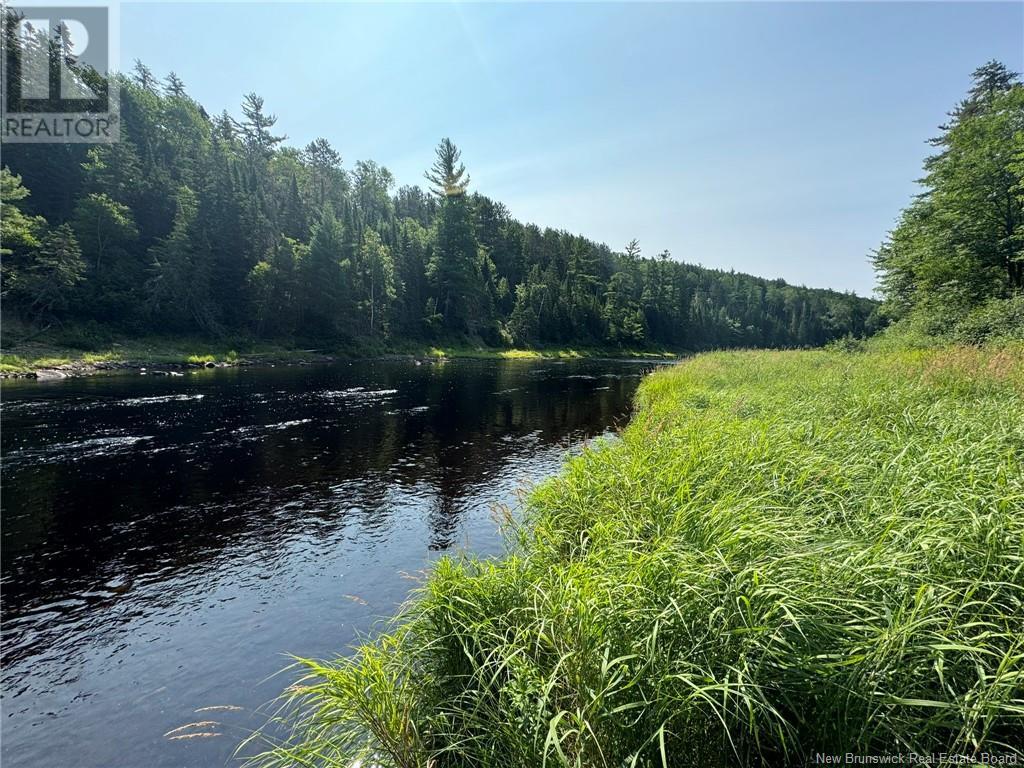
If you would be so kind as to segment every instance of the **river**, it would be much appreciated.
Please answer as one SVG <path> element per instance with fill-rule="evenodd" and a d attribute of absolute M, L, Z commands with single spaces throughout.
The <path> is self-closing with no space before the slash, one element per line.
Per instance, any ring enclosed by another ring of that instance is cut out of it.
<path fill-rule="evenodd" d="M 326 659 L 343 652 L 395 611 L 433 558 L 460 551 L 498 557 L 504 548 L 494 515 L 494 504 L 517 505 L 521 489 L 557 471 L 568 452 L 626 422 L 635 388 L 652 363 L 596 361 L 457 361 L 417 365 L 406 361 L 366 361 L 307 367 L 260 367 L 201 370 L 175 376 L 133 372 L 49 382 L 5 382 L 2 409 L 2 763 L 6 767 L 143 768 L 223 765 L 288 683 L 288 654 Z"/>

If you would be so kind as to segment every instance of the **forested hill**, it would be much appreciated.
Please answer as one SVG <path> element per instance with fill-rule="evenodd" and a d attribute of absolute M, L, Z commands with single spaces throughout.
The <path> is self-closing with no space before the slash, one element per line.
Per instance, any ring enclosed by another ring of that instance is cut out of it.
<path fill-rule="evenodd" d="M 4 308 L 35 324 L 90 325 L 130 335 L 155 333 L 312 340 L 470 339 L 494 345 L 621 345 L 701 349 L 713 347 L 817 345 L 848 334 L 862 335 L 873 330 L 875 302 L 861 297 L 679 263 L 666 252 L 646 259 L 635 240 L 621 253 L 577 235 L 517 222 L 503 205 L 472 191 L 458 149 L 445 138 L 434 152 L 424 147 L 427 187 L 397 186 L 389 170 L 369 160 L 345 167 L 340 153 L 323 138 L 297 149 L 275 132 L 275 120 L 255 93 L 245 97 L 239 118 L 209 115 L 173 73 L 161 82 L 141 63 L 132 74 L 121 78 L 121 142 L 109 145 L 12 145 L 4 148 L 3 188 Z"/>

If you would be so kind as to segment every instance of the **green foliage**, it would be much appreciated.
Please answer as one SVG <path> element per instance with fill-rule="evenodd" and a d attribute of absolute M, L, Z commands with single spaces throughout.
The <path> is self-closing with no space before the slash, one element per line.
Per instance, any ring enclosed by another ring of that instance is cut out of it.
<path fill-rule="evenodd" d="M 304 270 L 309 268 L 308 260 L 309 246 L 283 235 L 268 260 L 258 262 L 252 269 L 247 280 L 248 299 L 254 314 L 256 335 L 285 336 L 296 326 L 300 307 L 298 302 L 302 289 L 301 279 Z"/>
<path fill-rule="evenodd" d="M 395 271 L 390 249 L 382 243 L 378 234 L 372 230 L 367 230 L 359 254 L 359 265 L 360 275 L 367 300 L 364 305 L 364 310 L 368 317 L 368 329 L 371 336 L 379 330 L 386 331 L 388 323 L 388 313 L 396 295 Z"/>
<path fill-rule="evenodd" d="M 924 192 L 905 210 L 900 221 L 874 257 L 885 299 L 884 310 L 893 318 L 906 321 L 929 335 L 961 339 L 955 326 L 971 312 L 995 299 L 1006 299 L 1024 292 L 1024 85 L 1001 64 L 991 62 L 973 73 L 973 86 L 967 98 L 954 111 L 941 136 L 933 142 L 941 150 L 925 162 Z"/>
<path fill-rule="evenodd" d="M 978 344 L 988 341 L 1024 340 L 1024 293 L 1009 299 L 992 299 L 976 308 L 957 324 L 954 330 L 954 337 L 959 343 Z"/>
<path fill-rule="evenodd" d="M 41 234 L 45 231 L 46 222 L 42 217 L 28 215 L 22 211 L 23 201 L 31 194 L 22 184 L 21 177 L 12 174 L 6 166 L 0 169 L 0 283 L 4 298 L 13 292 L 12 298 L 18 298 L 17 286 L 29 264 L 32 252 L 39 247 Z M 22 300 L 31 301 L 26 293 Z"/>
<path fill-rule="evenodd" d="M 8 354 L 0 354 L 0 373 L 21 373 L 25 371 L 30 370 L 26 360 L 20 356 Z"/>
<path fill-rule="evenodd" d="M 209 283 L 202 274 L 210 265 L 209 248 L 197 225 L 198 206 L 195 194 L 189 187 L 183 186 L 177 191 L 177 210 L 170 233 L 151 248 L 152 276 L 148 286 L 152 312 L 173 328 L 184 330 L 194 325 L 204 330 L 213 331 L 217 329 L 217 322 L 209 291 Z"/>
<path fill-rule="evenodd" d="M 244 116 L 244 121 L 236 123 L 252 162 L 256 163 L 268 161 L 272 156 L 275 147 L 281 143 L 285 137 L 273 135 L 271 131 L 277 120 L 276 116 L 264 114 L 264 99 L 253 92 L 245 95 L 241 108 Z"/>
<path fill-rule="evenodd" d="M 643 340 L 646 335 L 645 321 L 636 296 L 636 289 L 631 273 L 624 271 L 614 273 L 609 281 L 605 299 L 604 318 L 607 324 L 607 334 L 610 341 L 624 343 L 635 343 Z"/>
<path fill-rule="evenodd" d="M 92 193 L 78 200 L 71 223 L 80 242 L 87 267 L 87 280 L 77 302 L 82 312 L 100 320 L 131 317 L 137 313 L 136 292 L 148 277 L 148 271 L 134 255 L 138 240 L 138 231 L 129 207 L 114 200 L 105 193 Z"/>
<path fill-rule="evenodd" d="M 12 174 L 6 166 L 0 169 L 0 204 L 3 208 L 3 215 L 0 219 L 0 241 L 2 245 L 0 256 L 6 257 L 25 252 L 39 245 L 38 234 L 45 221 L 40 217 L 27 216 L 19 207 L 19 203 L 29 196 L 29 191 L 22 185 L 21 177 Z"/>
<path fill-rule="evenodd" d="M 333 662 L 300 662 L 308 676 L 290 689 L 282 722 L 295 732 L 259 762 L 265 766 L 472 766 L 803 766 L 815 754 L 1022 754 L 1024 629 L 1024 474 L 1019 413 L 1024 412 L 1024 349 L 949 348 L 922 352 L 755 352 L 705 354 L 647 378 L 638 393 L 638 413 L 619 439 L 593 445 L 529 498 L 525 525 L 514 527 L 505 559 L 443 558 L 386 634 Z"/>
<path fill-rule="evenodd" d="M 314 331 L 331 335 L 336 329 L 340 314 L 337 309 L 349 310 L 352 302 L 351 287 L 352 256 L 346 243 L 343 228 L 328 203 L 320 215 L 320 220 L 314 232 L 308 255 L 301 261 L 301 283 L 304 300 L 303 312 L 306 325 Z"/>
<path fill-rule="evenodd" d="M 63 224 L 44 236 L 26 267 L 18 273 L 13 285 L 17 295 L 23 296 L 30 313 L 37 316 L 50 314 L 67 307 L 75 287 L 82 279 L 85 268 L 79 245 L 70 226 Z"/>
<path fill-rule="evenodd" d="M 460 163 L 461 152 L 447 136 L 439 144 L 436 150 L 436 159 L 430 170 L 426 172 L 425 177 L 432 185 L 432 190 L 438 197 L 458 197 L 465 194 L 470 180 L 464 165 Z"/>

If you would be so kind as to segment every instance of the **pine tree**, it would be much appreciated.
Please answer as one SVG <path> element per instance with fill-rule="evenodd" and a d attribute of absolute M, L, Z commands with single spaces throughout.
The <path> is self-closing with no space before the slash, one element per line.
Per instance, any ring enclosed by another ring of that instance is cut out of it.
<path fill-rule="evenodd" d="M 284 209 L 281 218 L 283 234 L 293 239 L 304 240 L 308 237 L 308 227 L 305 217 L 305 212 L 300 195 L 296 176 L 292 174 Z"/>
<path fill-rule="evenodd" d="M 186 98 L 187 96 L 185 87 L 183 81 L 179 78 L 175 72 L 171 71 L 166 78 L 164 89 L 168 96 L 179 98 Z"/>
<path fill-rule="evenodd" d="M 158 81 L 149 68 L 140 59 L 135 59 L 133 69 L 132 79 L 144 90 L 153 93 L 157 91 Z"/>
<path fill-rule="evenodd" d="M 168 325 L 179 330 L 218 331 L 219 327 L 209 293 L 210 284 L 209 275 L 210 255 L 208 246 L 197 231 L 197 202 L 195 193 L 186 186 L 179 188 L 177 199 L 177 209 L 170 233 L 152 248 L 153 275 L 149 282 L 150 311 Z"/>
<path fill-rule="evenodd" d="M 17 278 L 16 289 L 26 297 L 30 311 L 36 315 L 45 315 L 64 309 L 68 306 L 72 292 L 82 279 L 85 268 L 79 245 L 69 224 L 62 224 L 44 236 L 29 265 Z"/>
<path fill-rule="evenodd" d="M 245 118 L 242 122 L 236 124 L 242 135 L 251 157 L 256 160 L 264 162 L 268 160 L 278 145 L 285 140 L 286 136 L 272 134 L 271 130 L 277 122 L 277 116 L 264 113 L 264 99 L 253 92 L 243 96 L 242 111 Z"/>
<path fill-rule="evenodd" d="M 465 195 L 470 179 L 464 165 L 460 163 L 461 152 L 448 137 L 442 139 L 436 150 L 436 159 L 430 170 L 425 173 L 425 177 L 432 185 L 431 190 L 439 197 L 459 197 Z"/>
<path fill-rule="evenodd" d="M 641 251 L 638 240 L 634 238 L 626 245 L 625 254 L 626 259 L 631 262 L 635 262 L 640 259 Z"/>
<path fill-rule="evenodd" d="M 314 184 L 316 191 L 316 203 L 321 208 L 329 198 L 329 191 L 334 185 L 341 172 L 342 156 L 334 149 L 325 138 L 317 138 L 306 146 L 303 152 L 303 156 L 312 169 Z"/>
<path fill-rule="evenodd" d="M 468 197 L 465 193 L 469 178 L 463 165 L 459 164 L 460 152 L 450 140 L 445 137 L 436 149 L 436 161 L 426 176 L 434 185 L 434 192 L 441 200 L 435 231 L 435 247 L 428 272 L 435 288 L 435 306 L 445 328 L 449 330 L 476 333 L 485 326 L 487 318 L 483 317 L 482 288 L 477 267 L 478 249 Z"/>
<path fill-rule="evenodd" d="M 304 308 L 304 323 L 307 331 L 328 336 L 336 335 L 352 311 L 351 282 L 352 263 L 343 257 L 345 232 L 328 203 L 322 211 L 311 241 L 309 251 L 301 265 L 301 302 Z"/>

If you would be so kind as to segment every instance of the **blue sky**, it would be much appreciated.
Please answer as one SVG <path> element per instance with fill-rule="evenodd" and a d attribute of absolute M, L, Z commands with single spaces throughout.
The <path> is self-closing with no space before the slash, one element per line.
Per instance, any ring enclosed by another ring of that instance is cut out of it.
<path fill-rule="evenodd" d="M 867 294 L 875 284 L 868 258 L 913 193 L 929 138 L 967 88 L 971 70 L 993 57 L 1024 70 L 1024 3 L 707 3 L 554 4 L 126 3 L 121 6 L 121 66 L 141 58 L 161 77 L 173 68 L 207 110 L 237 112 L 243 93 L 256 90 L 279 119 L 278 128 L 297 146 L 323 135 L 342 153 L 347 168 L 359 159 L 373 159 L 392 170 L 399 184 L 420 183 L 438 138 L 449 135 L 461 148 L 475 189 L 507 204 L 518 219 L 581 233 L 617 248 L 635 236 L 648 256 L 667 248 L 679 260 Z"/>

